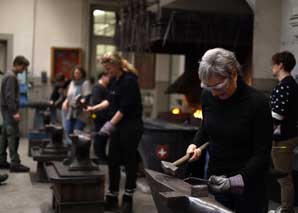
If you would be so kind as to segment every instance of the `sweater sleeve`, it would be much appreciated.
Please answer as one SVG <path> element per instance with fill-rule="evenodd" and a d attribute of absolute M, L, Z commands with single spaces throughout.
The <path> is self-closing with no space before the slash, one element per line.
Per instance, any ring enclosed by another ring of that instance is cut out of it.
<path fill-rule="evenodd" d="M 199 146 L 208 141 L 209 138 L 205 130 L 204 125 L 204 118 L 203 118 L 201 127 L 198 130 L 195 135 L 193 139 L 193 142 L 192 143 L 197 145 L 198 146 Z"/>
<path fill-rule="evenodd" d="M 205 107 L 204 103 L 206 102 L 205 97 L 204 91 L 201 96 L 202 109 L 203 119 L 202 118 L 201 126 L 196 133 L 193 139 L 193 141 L 192 143 L 197 145 L 198 146 L 199 146 L 208 141 L 209 139 L 209 138 L 206 132 L 205 128 L 204 115 Z"/>
<path fill-rule="evenodd" d="M 283 119 L 287 116 L 289 108 L 289 98 L 291 95 L 291 90 L 289 85 L 287 85 L 279 84 L 274 90 L 271 96 L 272 115 L 273 119 L 275 125 L 279 125 Z"/>
<path fill-rule="evenodd" d="M 12 115 L 17 113 L 19 109 L 18 108 L 18 102 L 17 104 L 18 99 L 17 96 L 18 96 L 17 92 L 15 88 L 16 88 L 18 83 L 17 84 L 17 79 L 13 77 L 8 77 L 6 80 L 3 94 L 5 95 L 5 98 L 8 110 Z"/>
<path fill-rule="evenodd" d="M 50 100 L 54 102 L 58 100 L 60 95 L 59 92 L 59 87 L 56 85 L 55 84 L 52 92 L 52 93 L 50 97 Z"/>
<path fill-rule="evenodd" d="M 252 156 L 246 164 L 244 168 L 240 170 L 240 174 L 241 174 L 243 178 L 245 183 L 251 182 L 252 181 L 257 180 L 260 175 L 263 176 L 268 170 L 270 162 L 270 157 L 272 142 L 273 130 L 272 119 L 270 109 L 269 101 L 264 97 L 257 97 L 256 103 L 255 114 L 252 121 L 252 131 L 251 135 L 252 141 Z"/>
<path fill-rule="evenodd" d="M 83 97 L 87 97 L 91 95 L 92 89 L 90 82 L 87 80 L 86 79 L 82 85 L 81 90 L 81 94 Z"/>

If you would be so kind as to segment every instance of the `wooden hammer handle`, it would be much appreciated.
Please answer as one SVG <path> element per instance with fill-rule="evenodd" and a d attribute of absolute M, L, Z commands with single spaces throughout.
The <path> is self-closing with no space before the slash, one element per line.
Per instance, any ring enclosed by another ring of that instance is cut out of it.
<path fill-rule="evenodd" d="M 205 143 L 199 147 L 198 147 L 202 152 L 205 148 L 206 150 L 206 148 L 209 144 L 209 142 L 207 142 Z"/>
<path fill-rule="evenodd" d="M 178 166 L 183 163 L 189 160 L 191 156 L 190 152 L 189 154 L 188 152 L 187 154 L 180 158 L 171 164 L 175 165 L 173 166 Z"/>
<path fill-rule="evenodd" d="M 184 163 L 185 162 L 189 160 L 192 154 L 193 153 L 187 153 L 187 154 L 180 158 L 171 164 L 173 164 L 175 166 L 179 166 L 179 165 Z M 209 142 L 207 142 L 205 143 L 199 147 L 198 147 L 202 152 L 209 144 Z"/>

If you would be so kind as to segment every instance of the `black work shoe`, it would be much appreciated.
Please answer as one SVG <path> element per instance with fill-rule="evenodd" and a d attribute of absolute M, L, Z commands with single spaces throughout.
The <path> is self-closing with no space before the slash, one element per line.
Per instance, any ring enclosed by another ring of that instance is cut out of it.
<path fill-rule="evenodd" d="M 63 165 L 68 166 L 72 163 L 72 159 L 68 157 L 64 159 L 63 160 Z"/>
<path fill-rule="evenodd" d="M 3 174 L 1 175 L 0 176 L 0 183 L 1 183 L 7 180 L 8 178 L 8 174 Z"/>
<path fill-rule="evenodd" d="M 20 164 L 11 164 L 10 167 L 10 171 L 13 172 L 29 172 L 30 168 L 24 165 Z"/>
<path fill-rule="evenodd" d="M 0 165 L 0 169 L 10 169 L 10 164 L 7 162 L 1 162 Z"/>
<path fill-rule="evenodd" d="M 120 213 L 132 213 L 133 211 L 133 197 L 128 195 L 123 194 L 125 195 L 123 195 L 122 204 L 120 209 Z"/>
<path fill-rule="evenodd" d="M 104 209 L 106 211 L 115 211 L 119 210 L 118 201 L 118 197 L 113 195 L 106 195 Z"/>

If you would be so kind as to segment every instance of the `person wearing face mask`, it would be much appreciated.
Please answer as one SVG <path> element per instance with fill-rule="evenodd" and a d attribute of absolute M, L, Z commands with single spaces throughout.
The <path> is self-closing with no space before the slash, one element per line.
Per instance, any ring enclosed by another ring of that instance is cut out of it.
<path fill-rule="evenodd" d="M 273 141 L 272 158 L 273 164 L 275 168 L 288 173 L 285 177 L 278 179 L 281 189 L 281 205 L 273 212 L 280 213 L 294 213 L 293 202 L 294 204 L 294 189 L 292 173 L 292 169 L 294 153 L 293 152 L 294 148 L 298 146 L 297 128 L 298 114 L 298 86 L 291 74 L 291 72 L 297 63 L 293 54 L 287 51 L 275 53 L 272 57 L 272 72 L 274 76 L 279 82 L 273 90 L 271 97 L 272 114 L 274 127 Z"/>
<path fill-rule="evenodd" d="M 30 169 L 26 166 L 21 164 L 20 157 L 18 153 L 19 139 L 19 123 L 21 119 L 19 108 L 19 86 L 17 76 L 17 74 L 22 73 L 27 70 L 30 63 L 24 56 L 17 56 L 13 62 L 13 68 L 6 72 L 2 80 L 0 97 L 1 99 L 1 111 L 3 120 L 2 131 L 2 139 L 0 145 L 0 168 L 10 169 L 11 172 L 28 172 Z M 6 150 L 8 146 L 10 155 L 11 163 L 7 163 L 7 155 Z"/>
<path fill-rule="evenodd" d="M 241 77 L 240 66 L 233 52 L 221 48 L 209 49 L 203 56 L 199 68 L 199 77 L 201 81 L 202 92 L 201 99 L 203 118 L 201 127 L 197 133 L 192 144 L 188 147 L 187 152 L 192 155 L 191 160 L 197 160 L 201 155 L 201 150 L 197 147 L 208 141 L 210 142 L 208 150 L 210 157 L 208 166 L 209 186 L 210 191 L 215 195 L 215 199 L 228 208 L 238 213 L 264 213 L 267 209 L 266 183 L 265 179 L 270 165 L 270 155 L 272 140 L 272 119 L 270 111 L 269 100 L 260 92 L 245 83 Z"/>

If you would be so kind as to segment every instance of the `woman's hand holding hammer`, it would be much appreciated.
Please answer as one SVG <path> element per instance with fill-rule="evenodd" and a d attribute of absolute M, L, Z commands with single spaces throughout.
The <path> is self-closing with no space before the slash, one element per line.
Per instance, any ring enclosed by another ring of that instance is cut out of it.
<path fill-rule="evenodd" d="M 187 147 L 187 151 L 186 153 L 191 155 L 190 160 L 189 158 L 189 162 L 191 162 L 199 159 L 201 155 L 202 150 L 200 148 L 196 148 L 198 147 L 194 144 L 190 144 L 188 148 Z"/>

